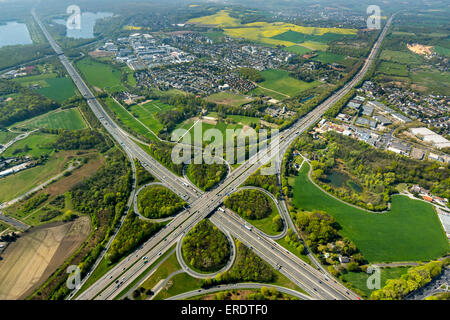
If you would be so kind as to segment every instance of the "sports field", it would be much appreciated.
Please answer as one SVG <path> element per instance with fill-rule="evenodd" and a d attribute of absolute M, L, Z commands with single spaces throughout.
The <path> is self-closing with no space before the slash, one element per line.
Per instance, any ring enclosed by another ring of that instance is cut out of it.
<path fill-rule="evenodd" d="M 261 83 L 259 83 L 260 87 L 251 92 L 257 94 L 262 93 L 268 96 L 270 96 L 278 100 L 281 100 L 298 95 L 303 91 L 320 85 L 320 82 L 316 81 L 309 83 L 302 81 L 296 79 L 289 76 L 289 72 L 284 70 L 271 69 L 271 70 L 262 71 L 261 74 L 265 80 Z"/>
<path fill-rule="evenodd" d="M 335 199 L 318 188 L 308 179 L 307 175 L 310 165 L 304 165 L 299 175 L 295 178 L 293 203 L 299 208 L 306 210 L 323 210 L 334 216 L 343 229 L 339 232 L 354 242 L 368 261 L 373 262 L 407 261 L 430 260 L 440 257 L 448 253 L 450 249 L 448 241 L 436 213 L 431 205 L 422 201 L 413 200 L 405 196 L 392 196 L 391 210 L 387 213 L 371 213 L 348 205 Z"/>
<path fill-rule="evenodd" d="M 112 68 L 111 66 L 105 63 L 98 62 L 90 58 L 84 58 L 76 63 L 76 65 L 83 75 L 89 84 L 93 86 L 98 88 L 107 90 L 109 92 L 114 92 L 123 91 L 127 89 L 122 85 L 121 80 L 122 71 Z"/>
<path fill-rule="evenodd" d="M 73 109 L 61 110 L 53 111 L 41 116 L 36 117 L 32 119 L 15 125 L 16 127 L 20 127 L 32 129 L 38 128 L 59 129 L 74 130 L 78 130 L 86 128 L 86 125 L 78 109 Z"/>
<path fill-rule="evenodd" d="M 246 104 L 252 101 L 253 101 L 253 99 L 244 95 L 240 95 L 232 93 L 232 92 L 225 91 L 223 92 L 213 94 L 206 98 L 207 101 L 213 102 L 217 104 L 228 105 L 236 107 Z"/>

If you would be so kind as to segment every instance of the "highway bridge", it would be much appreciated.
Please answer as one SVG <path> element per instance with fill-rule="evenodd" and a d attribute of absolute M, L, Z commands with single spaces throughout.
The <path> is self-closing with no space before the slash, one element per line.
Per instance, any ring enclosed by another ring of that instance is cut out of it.
<path fill-rule="evenodd" d="M 190 207 L 178 215 L 165 227 L 137 250 L 124 259 L 91 286 L 76 297 L 81 300 L 89 299 L 110 300 L 118 297 L 121 291 L 136 279 L 156 260 L 199 222 L 210 215 L 212 221 L 250 247 L 253 251 L 310 294 L 315 299 L 338 300 L 361 299 L 342 285 L 322 272 L 314 268 L 281 247 L 274 241 L 258 234 L 254 229 L 250 230 L 246 228 L 232 216 L 216 210 L 222 203 L 225 196 L 233 192 L 252 174 L 275 157 L 278 161 L 297 137 L 321 118 L 326 111 L 349 92 L 355 85 L 361 81 L 369 69 L 392 22 L 393 16 L 389 19 L 361 69 L 354 78 L 308 114 L 300 119 L 288 129 L 273 137 L 270 143 L 229 175 L 226 180 L 213 190 L 206 193 L 200 192 L 164 167 L 133 142 L 124 131 L 120 129 L 104 110 L 76 70 L 71 64 L 33 11 L 33 16 L 82 95 L 95 115 L 106 129 L 127 154 L 139 160 L 147 170 L 183 199 L 190 203 Z M 143 261 L 146 256 L 148 264 Z"/>

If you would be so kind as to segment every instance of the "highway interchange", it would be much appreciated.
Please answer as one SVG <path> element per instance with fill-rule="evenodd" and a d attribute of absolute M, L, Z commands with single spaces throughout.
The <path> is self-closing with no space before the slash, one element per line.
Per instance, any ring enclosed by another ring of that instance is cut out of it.
<path fill-rule="evenodd" d="M 153 263 L 199 222 L 209 216 L 211 220 L 222 229 L 226 230 L 309 294 L 315 299 L 334 300 L 360 299 L 358 296 L 324 273 L 317 270 L 283 248 L 274 241 L 265 237 L 253 228 L 246 227 L 234 215 L 226 214 L 218 209 L 227 195 L 233 192 L 246 181 L 250 175 L 275 158 L 279 164 L 280 158 L 297 137 L 320 119 L 326 111 L 349 92 L 355 85 L 361 81 L 370 67 L 391 24 L 393 17 L 389 19 L 360 71 L 352 80 L 308 114 L 300 119 L 292 126 L 273 138 L 268 146 L 257 153 L 235 170 L 214 190 L 202 194 L 187 181 L 176 176 L 134 143 L 124 131 L 119 128 L 103 108 L 79 74 L 66 57 L 33 11 L 33 16 L 82 95 L 95 115 L 110 134 L 124 150 L 131 159 L 138 159 L 144 167 L 165 185 L 190 204 L 189 208 L 181 213 L 136 251 L 125 258 L 92 285 L 75 298 L 82 300 L 96 299 L 101 300 L 111 300 L 118 297 L 122 290 L 136 279 Z M 143 258 L 148 258 L 148 264 L 144 263 Z"/>

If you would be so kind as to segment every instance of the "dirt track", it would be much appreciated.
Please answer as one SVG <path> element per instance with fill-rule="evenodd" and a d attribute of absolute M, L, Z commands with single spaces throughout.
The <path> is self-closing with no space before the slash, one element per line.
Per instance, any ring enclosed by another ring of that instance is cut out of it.
<path fill-rule="evenodd" d="M 80 245 L 86 238 L 89 234 L 91 227 L 89 217 L 82 217 L 73 222 L 62 224 L 61 223 L 53 224 L 36 228 L 25 234 L 14 243 L 10 244 L 2 255 L 3 259 L 0 262 L 0 300 L 24 299 L 30 294 L 50 276 Z"/>

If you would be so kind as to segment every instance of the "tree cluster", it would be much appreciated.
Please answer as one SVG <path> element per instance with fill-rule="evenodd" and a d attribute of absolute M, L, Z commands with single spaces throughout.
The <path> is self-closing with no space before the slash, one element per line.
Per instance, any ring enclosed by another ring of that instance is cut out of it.
<path fill-rule="evenodd" d="M 139 193 L 138 202 L 138 207 L 142 215 L 148 218 L 156 219 L 163 218 L 173 215 L 179 212 L 186 206 L 186 202 L 185 202 L 170 190 L 162 186 L 151 186 Z"/>
<path fill-rule="evenodd" d="M 204 191 L 208 191 L 215 187 L 218 183 L 224 179 L 228 171 L 228 167 L 224 164 L 218 164 L 214 163 L 209 165 L 207 164 L 197 164 L 191 163 L 188 167 L 186 173 L 190 180 L 197 186 Z"/>
<path fill-rule="evenodd" d="M 257 220 L 262 219 L 268 216 L 272 213 L 273 209 L 273 205 L 271 200 L 263 193 L 259 191 L 255 190 L 242 190 L 238 192 L 233 194 L 226 198 L 224 202 L 225 206 L 229 208 L 233 211 L 242 216 L 248 219 Z"/>

